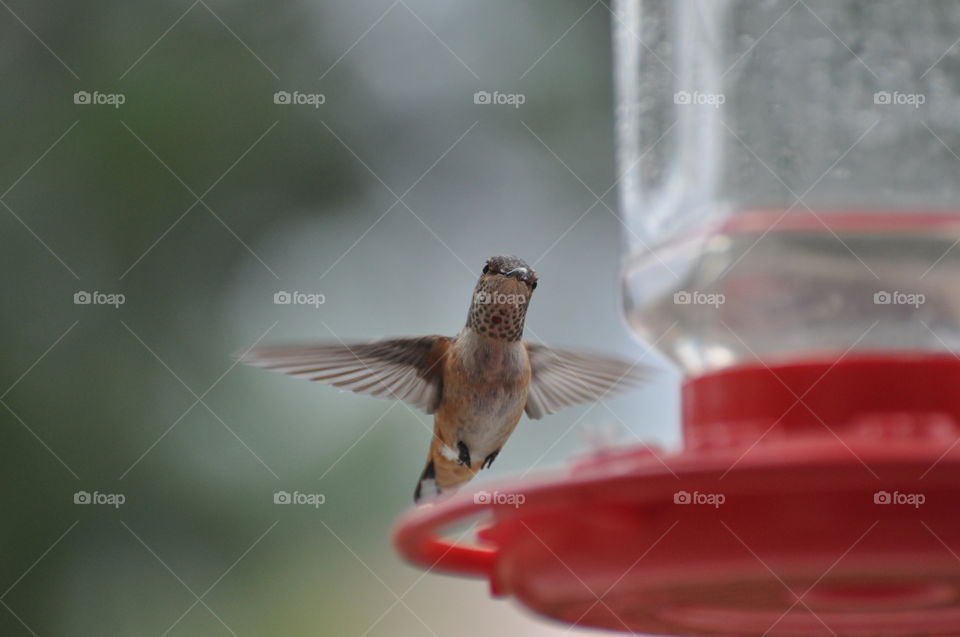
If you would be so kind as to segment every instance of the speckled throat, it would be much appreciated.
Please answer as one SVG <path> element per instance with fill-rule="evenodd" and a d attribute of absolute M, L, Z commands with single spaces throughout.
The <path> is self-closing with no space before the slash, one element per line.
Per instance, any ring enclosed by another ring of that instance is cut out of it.
<path fill-rule="evenodd" d="M 529 293 L 523 291 L 521 286 L 505 285 L 503 280 L 487 279 L 481 278 L 475 289 L 468 315 L 467 326 L 478 334 L 491 338 L 512 342 L 519 341 L 522 337 L 527 307 L 530 299 Z"/>

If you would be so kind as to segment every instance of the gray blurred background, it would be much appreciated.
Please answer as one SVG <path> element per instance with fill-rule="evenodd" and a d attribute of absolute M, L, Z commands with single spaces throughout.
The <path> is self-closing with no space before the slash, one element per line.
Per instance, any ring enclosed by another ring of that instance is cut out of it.
<path fill-rule="evenodd" d="M 0 635 L 418 635 L 563 634 L 509 601 L 490 599 L 486 582 L 424 573 L 401 562 L 389 544 L 394 519 L 409 507 L 430 437 L 430 418 L 405 407 L 240 366 L 230 356 L 257 341 L 357 339 L 459 331 L 476 277 L 488 256 L 512 252 L 535 264 L 541 280 L 527 323 L 530 339 L 617 353 L 661 368 L 653 384 L 634 395 L 532 422 L 525 420 L 482 483 L 563 466 L 599 431 L 620 430 L 621 443 L 675 440 L 676 377 L 655 354 L 632 342 L 622 323 L 618 290 L 622 227 L 616 216 L 611 90 L 610 11 L 603 2 L 401 1 L 275 3 L 211 0 L 142 3 L 0 1 L 0 144 L 0 225 L 4 354 L 0 360 L 0 444 L 4 522 L 0 574 Z M 273 504 L 275 491 L 324 495 L 320 507 Z M 275 293 L 323 294 L 319 306 L 274 304 Z M 523 96 L 521 105 L 474 102 L 477 91 Z M 77 492 L 123 504 L 75 504 Z"/>

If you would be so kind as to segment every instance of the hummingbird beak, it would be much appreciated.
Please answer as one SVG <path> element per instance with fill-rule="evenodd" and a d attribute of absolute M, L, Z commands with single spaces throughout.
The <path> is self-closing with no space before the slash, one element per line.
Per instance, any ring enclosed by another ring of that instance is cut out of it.
<path fill-rule="evenodd" d="M 518 280 L 525 281 L 529 276 L 530 272 L 528 268 L 524 267 L 519 267 L 504 273 L 504 276 L 511 277 L 515 275 Z"/>

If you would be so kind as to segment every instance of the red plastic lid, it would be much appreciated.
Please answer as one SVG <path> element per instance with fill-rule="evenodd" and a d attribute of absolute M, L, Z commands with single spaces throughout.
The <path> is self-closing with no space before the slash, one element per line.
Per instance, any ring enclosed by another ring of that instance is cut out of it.
<path fill-rule="evenodd" d="M 560 474 L 473 491 L 412 511 L 399 522 L 395 546 L 409 561 L 429 569 L 488 578 L 495 594 L 513 596 L 532 610 L 568 624 L 663 635 L 936 635 L 960 634 L 960 391 L 960 361 L 948 356 L 890 356 L 730 370 L 686 383 L 684 390 L 686 451 L 668 454 L 640 446 L 594 456 Z M 477 544 L 455 542 L 441 533 L 472 518 L 486 522 Z"/>

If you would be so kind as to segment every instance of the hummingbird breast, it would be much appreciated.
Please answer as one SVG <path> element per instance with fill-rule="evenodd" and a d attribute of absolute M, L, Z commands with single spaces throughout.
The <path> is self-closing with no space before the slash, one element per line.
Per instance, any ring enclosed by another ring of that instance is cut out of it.
<path fill-rule="evenodd" d="M 463 330 L 449 351 L 444 375 L 443 396 L 436 415 L 436 428 L 443 443 L 454 450 L 460 440 L 467 445 L 473 458 L 481 460 L 504 444 L 516 426 L 525 408 L 531 370 L 525 345 L 520 341 L 508 341 L 479 334 L 468 327 Z"/>

